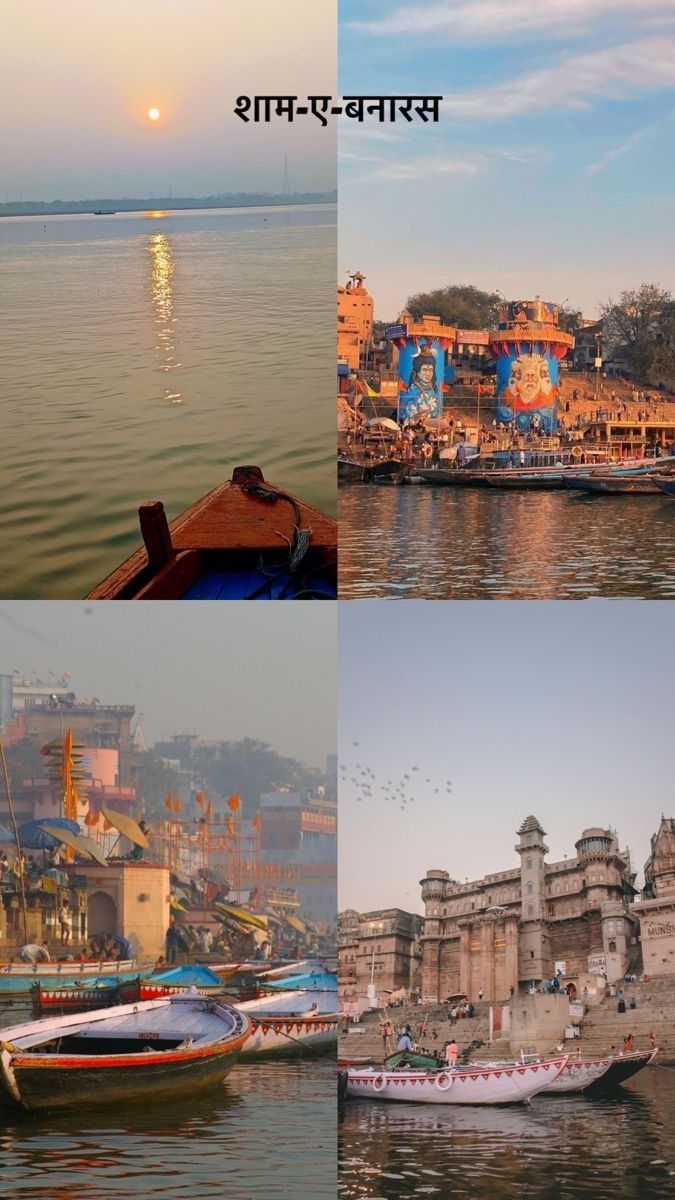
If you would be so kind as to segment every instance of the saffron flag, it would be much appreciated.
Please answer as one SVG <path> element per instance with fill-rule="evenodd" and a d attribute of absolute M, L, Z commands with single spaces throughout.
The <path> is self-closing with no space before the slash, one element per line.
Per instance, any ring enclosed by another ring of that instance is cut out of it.
<path fill-rule="evenodd" d="M 232 812 L 237 811 L 240 807 L 240 799 L 239 795 L 235 793 L 230 796 L 228 800 L 228 807 Z"/>

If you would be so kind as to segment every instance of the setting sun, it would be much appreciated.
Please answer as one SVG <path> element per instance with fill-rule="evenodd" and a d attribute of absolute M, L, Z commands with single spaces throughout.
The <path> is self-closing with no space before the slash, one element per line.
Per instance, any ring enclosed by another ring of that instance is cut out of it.
<path fill-rule="evenodd" d="M 149 109 L 148 113 L 148 117 L 153 121 L 158 121 L 161 114 L 159 109 L 155 107 Z"/>

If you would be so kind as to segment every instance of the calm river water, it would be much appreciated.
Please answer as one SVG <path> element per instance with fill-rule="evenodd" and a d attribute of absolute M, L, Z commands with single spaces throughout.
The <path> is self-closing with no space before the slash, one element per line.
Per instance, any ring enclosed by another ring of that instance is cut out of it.
<path fill-rule="evenodd" d="M 345 598 L 512 599 L 580 599 L 598 597 L 675 598 L 675 502 L 665 497 L 588 497 L 556 492 L 524 493 L 473 489 L 349 485 L 340 489 L 340 595 Z"/>
<path fill-rule="evenodd" d="M 675 1195 L 675 1068 L 653 1067 L 640 1074 L 609 1098 L 578 1096 L 535 1098 L 530 1107 L 486 1108 L 454 1108 L 348 1101 L 340 1127 L 339 1197 L 343 1200 L 441 1200 L 464 1197 L 468 1200 L 665 1200 Z"/>
<path fill-rule="evenodd" d="M 138 1105 L 115 1111 L 91 1110 L 73 1114 L 26 1114 L 0 1109 L 0 1196 L 33 1197 L 40 1200 L 121 1200 L 130 1196 L 193 1200 L 197 1197 L 236 1200 L 336 1200 L 335 1112 L 335 1064 L 332 1058 L 237 1064 L 219 1092 L 148 1109 Z"/>
<path fill-rule="evenodd" d="M 0 220 L 0 380 L 3 478 L 0 505 L 1 594 L 5 598 L 80 598 L 138 544 L 137 507 L 144 499 L 163 499 L 170 518 L 228 476 L 236 464 L 258 463 L 271 480 L 328 510 L 335 510 L 334 401 L 336 214 L 333 205 L 238 210 L 209 210 Z"/>

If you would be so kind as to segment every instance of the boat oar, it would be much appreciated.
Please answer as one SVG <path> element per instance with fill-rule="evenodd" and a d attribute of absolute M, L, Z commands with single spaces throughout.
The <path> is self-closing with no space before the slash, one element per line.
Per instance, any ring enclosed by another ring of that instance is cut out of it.
<path fill-rule="evenodd" d="M 309 1050 L 318 1054 L 319 1052 L 316 1047 L 307 1044 L 287 1033 L 281 1030 L 275 1031 L 280 1033 L 290 1041 L 298 1045 L 302 1050 Z M 257 1029 L 262 1022 L 254 1022 L 254 1027 Z"/>

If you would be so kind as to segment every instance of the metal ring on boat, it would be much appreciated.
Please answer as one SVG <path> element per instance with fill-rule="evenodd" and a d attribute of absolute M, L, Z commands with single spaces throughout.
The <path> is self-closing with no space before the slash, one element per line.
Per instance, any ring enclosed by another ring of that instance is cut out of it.
<path fill-rule="evenodd" d="M 379 1075 L 373 1082 L 373 1087 L 374 1091 L 378 1092 L 382 1091 L 385 1086 L 387 1081 L 383 1075 Z"/>
<path fill-rule="evenodd" d="M 582 454 L 582 449 L 578 446 L 574 446 L 571 452 L 573 457 L 576 459 L 580 458 Z"/>
<path fill-rule="evenodd" d="M 430 458 L 433 453 L 433 447 L 428 443 L 424 443 L 422 450 L 423 456 L 426 458 Z"/>
<path fill-rule="evenodd" d="M 453 1080 L 451 1076 L 445 1073 L 440 1073 L 436 1079 L 436 1087 L 443 1092 L 447 1091 L 452 1086 Z"/>

